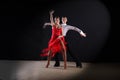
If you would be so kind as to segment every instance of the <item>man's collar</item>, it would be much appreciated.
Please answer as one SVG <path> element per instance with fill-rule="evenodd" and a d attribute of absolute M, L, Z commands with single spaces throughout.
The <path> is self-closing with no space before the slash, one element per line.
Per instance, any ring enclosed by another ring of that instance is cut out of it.
<path fill-rule="evenodd" d="M 68 25 L 64 23 L 63 23 L 62 25 Z"/>

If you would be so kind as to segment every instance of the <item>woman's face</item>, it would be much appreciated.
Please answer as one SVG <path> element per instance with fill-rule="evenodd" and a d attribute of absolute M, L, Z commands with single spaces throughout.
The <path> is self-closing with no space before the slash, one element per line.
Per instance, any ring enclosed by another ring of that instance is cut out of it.
<path fill-rule="evenodd" d="M 60 23 L 60 19 L 59 18 L 55 18 L 55 23 L 59 24 Z"/>

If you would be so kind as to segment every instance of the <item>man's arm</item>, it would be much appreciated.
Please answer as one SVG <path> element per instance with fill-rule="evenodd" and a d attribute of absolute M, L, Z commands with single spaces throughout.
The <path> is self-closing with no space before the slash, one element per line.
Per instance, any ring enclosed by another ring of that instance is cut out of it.
<path fill-rule="evenodd" d="M 67 25 L 66 28 L 67 26 L 68 30 L 73 30 L 79 32 L 81 36 L 86 37 L 86 34 L 80 29 L 74 26 Z"/>

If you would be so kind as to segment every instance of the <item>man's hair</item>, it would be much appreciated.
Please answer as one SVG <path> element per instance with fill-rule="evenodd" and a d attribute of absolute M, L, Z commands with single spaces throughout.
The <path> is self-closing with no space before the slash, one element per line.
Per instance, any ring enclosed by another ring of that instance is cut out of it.
<path fill-rule="evenodd" d="M 65 16 L 61 17 L 64 18 L 68 18 Z"/>

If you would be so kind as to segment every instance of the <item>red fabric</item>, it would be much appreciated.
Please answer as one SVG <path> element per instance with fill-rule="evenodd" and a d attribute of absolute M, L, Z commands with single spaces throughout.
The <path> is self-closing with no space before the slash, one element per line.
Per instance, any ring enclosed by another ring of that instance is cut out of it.
<path fill-rule="evenodd" d="M 62 40 L 65 46 L 66 43 L 64 37 L 57 38 L 61 35 L 62 35 L 62 28 L 56 28 L 55 24 L 52 28 L 52 35 L 50 40 L 48 44 L 48 48 L 44 49 L 43 49 L 42 53 L 44 53 L 39 55 L 42 56 L 48 56 L 48 52 L 50 49 L 52 53 L 52 57 L 54 57 L 54 55 L 58 52 L 60 52 L 62 48 L 61 45 L 60 40 Z M 66 49 L 66 46 L 65 47 Z"/>

